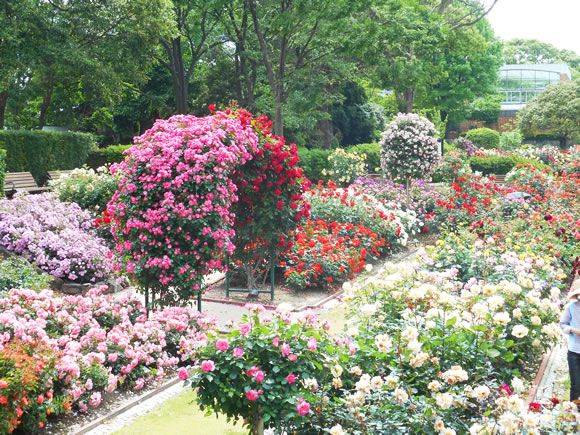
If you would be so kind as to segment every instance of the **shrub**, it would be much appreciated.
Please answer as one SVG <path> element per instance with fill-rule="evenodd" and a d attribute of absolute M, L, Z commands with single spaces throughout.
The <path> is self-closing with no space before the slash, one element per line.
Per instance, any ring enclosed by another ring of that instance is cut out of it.
<path fill-rule="evenodd" d="M 128 149 L 134 145 L 111 145 L 106 147 L 93 150 L 88 157 L 87 163 L 91 168 L 96 169 L 102 166 L 108 165 L 114 163 L 118 163 L 122 161 L 125 157 L 124 152 Z"/>
<path fill-rule="evenodd" d="M 41 269 L 54 276 L 83 283 L 94 282 L 110 274 L 112 269 L 110 253 L 103 241 L 92 234 L 93 222 L 92 216 L 77 205 L 60 202 L 52 192 L 36 195 L 17 194 L 13 200 L 0 199 L 0 245 L 10 251 L 20 255 L 35 263 Z"/>
<path fill-rule="evenodd" d="M 462 137 L 458 137 L 455 141 L 454 144 L 456 148 L 457 149 L 463 152 L 469 157 L 470 157 L 479 151 L 478 147 L 475 146 L 471 141 L 467 139 Z"/>
<path fill-rule="evenodd" d="M 0 197 L 4 197 L 4 184 L 6 169 L 6 152 L 4 149 L 0 149 Z"/>
<path fill-rule="evenodd" d="M 514 131 L 502 132 L 500 136 L 499 148 L 502 150 L 512 150 L 520 147 L 522 144 L 523 137 L 519 131 L 515 130 Z"/>
<path fill-rule="evenodd" d="M 89 154 L 96 146 L 94 137 L 90 134 L 74 132 L 30 131 L 20 130 L 8 131 L 0 131 L 0 148 L 7 150 L 6 163 L 8 172 L 30 172 L 38 183 L 43 184 L 47 179 L 48 171 L 57 170 L 68 170 L 81 167 L 85 164 Z"/>
<path fill-rule="evenodd" d="M 73 170 L 70 174 L 63 175 L 57 179 L 50 182 L 50 184 L 60 201 L 74 203 L 95 215 L 102 213 L 106 208 L 107 204 L 113 196 L 118 184 L 118 178 L 110 173 L 108 169 L 101 170 L 96 172 L 92 169 L 86 169 L 82 168 Z"/>
<path fill-rule="evenodd" d="M 428 179 L 433 171 L 438 160 L 438 143 L 435 137 L 436 133 L 435 126 L 430 121 L 415 114 L 407 114 L 399 113 L 383 133 L 381 139 L 381 165 L 384 172 L 394 181 L 402 181 L 409 184 L 412 179 Z"/>
<path fill-rule="evenodd" d="M 346 280 L 354 278 L 355 274 L 363 270 L 366 264 L 367 258 L 378 258 L 386 243 L 385 239 L 364 226 L 332 221 L 328 222 L 319 219 L 315 221 L 308 220 L 296 229 L 295 235 L 292 246 L 289 251 L 284 254 L 282 263 L 285 269 L 284 275 L 288 284 L 297 289 L 334 285 Z"/>
<path fill-rule="evenodd" d="M 348 151 L 358 153 L 364 155 L 366 160 L 367 170 L 369 174 L 379 173 L 381 170 L 380 156 L 381 148 L 379 143 L 370 143 L 366 144 L 359 144 L 348 148 Z"/>
<path fill-rule="evenodd" d="M 367 173 L 365 161 L 367 155 L 358 153 L 348 152 L 341 148 L 335 150 L 328 156 L 329 168 L 323 170 L 323 175 L 327 175 L 330 179 L 339 185 L 345 186 L 349 184 L 359 177 Z"/>
<path fill-rule="evenodd" d="M 470 167 L 475 172 L 480 172 L 484 175 L 504 175 L 519 164 L 524 164 L 528 163 L 540 169 L 546 168 L 548 166 L 536 159 L 528 159 L 512 155 L 489 155 L 487 156 L 475 156 L 470 161 Z"/>
<path fill-rule="evenodd" d="M 454 152 L 450 152 L 445 154 L 436 167 L 432 177 L 432 182 L 445 182 L 452 181 L 471 172 L 471 169 L 469 165 L 469 161 L 460 152 L 456 151 Z"/>
<path fill-rule="evenodd" d="M 328 169 L 328 158 L 332 151 L 328 149 L 320 149 L 316 148 L 312 149 L 303 148 L 299 148 L 298 153 L 300 160 L 299 166 L 303 169 L 305 177 L 314 182 L 317 182 L 321 180 L 327 180 L 328 178 L 323 174 L 323 170 Z"/>
<path fill-rule="evenodd" d="M 465 138 L 473 142 L 473 144 L 479 148 L 483 148 L 488 149 L 498 148 L 500 141 L 500 135 L 497 131 L 487 128 L 479 128 L 467 131 L 464 135 Z"/>
<path fill-rule="evenodd" d="M 0 295 L 7 291 L 15 288 L 24 289 L 31 289 L 37 291 L 47 288 L 50 284 L 52 280 L 50 276 L 39 271 L 24 258 L 16 256 L 11 256 L 0 261 Z"/>

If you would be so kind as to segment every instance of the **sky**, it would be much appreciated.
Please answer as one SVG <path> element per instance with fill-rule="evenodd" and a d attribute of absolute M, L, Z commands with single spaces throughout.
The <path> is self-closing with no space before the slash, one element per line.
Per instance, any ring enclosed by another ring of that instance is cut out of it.
<path fill-rule="evenodd" d="M 489 13 L 488 18 L 498 37 L 504 40 L 515 38 L 536 39 L 550 43 L 560 49 L 571 49 L 580 55 L 580 0 L 499 0 L 493 10 Z"/>

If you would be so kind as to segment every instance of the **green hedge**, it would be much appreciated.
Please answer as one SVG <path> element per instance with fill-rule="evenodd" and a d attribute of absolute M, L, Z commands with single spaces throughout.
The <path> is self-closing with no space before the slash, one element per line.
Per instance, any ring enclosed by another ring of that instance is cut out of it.
<path fill-rule="evenodd" d="M 549 167 L 538 160 L 525 158 L 516 156 L 475 156 L 470 161 L 471 170 L 479 172 L 485 175 L 495 174 L 496 175 L 505 175 L 514 167 L 519 164 L 531 164 L 539 169 L 545 169 Z"/>
<path fill-rule="evenodd" d="M 106 147 L 97 149 L 91 152 L 89 156 L 87 161 L 88 165 L 94 169 L 96 169 L 104 165 L 108 164 L 121 162 L 125 158 L 123 152 L 134 145 L 112 145 Z"/>
<path fill-rule="evenodd" d="M 4 186 L 6 167 L 6 152 L 4 149 L 0 149 L 0 197 L 4 197 Z"/>
<path fill-rule="evenodd" d="M 328 178 L 322 174 L 322 169 L 328 169 L 328 157 L 332 151 L 331 149 L 308 149 L 300 147 L 298 151 L 300 159 L 300 166 L 304 171 L 305 176 L 313 182 L 315 183 L 321 180 L 325 180 Z"/>
<path fill-rule="evenodd" d="M 489 149 L 498 148 L 500 141 L 500 133 L 494 130 L 487 128 L 478 128 L 471 130 L 467 131 L 463 136 L 467 139 L 473 142 L 477 147 L 482 148 Z"/>
<path fill-rule="evenodd" d="M 7 150 L 6 162 L 7 172 L 31 172 L 36 181 L 42 185 L 47 179 L 48 171 L 57 170 L 68 170 L 83 166 L 86 162 L 89 154 L 96 146 L 94 136 L 86 133 L 72 132 L 63 132 L 23 130 L 0 131 L 0 148 Z"/>
<path fill-rule="evenodd" d="M 362 154 L 362 153 L 366 154 L 366 162 L 368 170 L 368 173 L 375 173 L 380 172 L 381 163 L 380 162 L 380 144 L 376 143 L 369 143 L 367 144 L 362 144 L 354 145 L 346 150 L 349 151 Z"/>

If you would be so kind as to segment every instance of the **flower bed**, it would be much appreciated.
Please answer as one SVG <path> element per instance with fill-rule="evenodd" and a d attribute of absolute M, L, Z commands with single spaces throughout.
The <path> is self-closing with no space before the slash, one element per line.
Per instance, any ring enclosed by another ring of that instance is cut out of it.
<path fill-rule="evenodd" d="M 191 355 L 194 386 L 207 384 L 207 376 L 222 378 L 234 370 L 248 374 L 237 388 L 224 396 L 206 387 L 201 404 L 255 421 L 255 415 L 268 415 L 265 426 L 288 431 L 342 433 L 468 433 L 477 434 L 508 433 L 577 433 L 580 417 L 574 404 L 555 398 L 547 403 L 526 403 L 523 396 L 544 352 L 556 342 L 561 333 L 557 321 L 562 291 L 566 289 L 573 262 L 565 254 L 578 249 L 577 225 L 578 202 L 569 195 L 578 180 L 560 176 L 546 187 L 542 200 L 535 199 L 512 214 L 503 215 L 504 198 L 517 186 L 500 187 L 491 180 L 470 177 L 453 183 L 453 194 L 438 203 L 438 211 L 451 218 L 435 247 L 422 251 L 412 262 L 386 265 L 381 272 L 361 283 L 347 283 L 343 286 L 350 319 L 344 336 L 333 336 L 334 344 L 306 350 L 298 344 L 299 352 L 287 352 L 276 343 L 247 338 L 241 326 L 227 337 L 215 336 L 208 347 Z M 318 352 L 317 359 L 324 370 L 301 382 L 299 391 L 289 387 L 281 375 L 268 376 L 278 363 L 264 371 L 265 360 L 237 359 L 230 345 L 234 339 L 236 349 L 261 349 L 268 354 L 268 361 L 284 361 L 284 373 L 296 371 L 303 357 L 310 358 L 309 352 Z M 276 337 L 280 328 L 278 320 L 259 320 L 261 336 Z M 301 344 L 311 333 L 300 334 L 302 320 L 283 319 L 285 327 L 301 335 L 295 341 Z M 268 382 L 268 391 L 276 391 L 275 396 L 265 396 L 266 388 L 256 383 Z M 284 360 L 289 354 L 295 355 L 295 367 Z M 266 376 L 256 380 L 253 365 Z M 284 413 L 276 409 L 282 403 Z"/>
<path fill-rule="evenodd" d="M 185 308 L 168 308 L 151 314 L 150 320 L 146 318 L 144 307 L 137 299 L 126 297 L 118 300 L 103 294 L 103 288 L 94 288 L 85 296 L 55 297 L 51 291 L 11 290 L 0 302 L 0 409 L 1 427 L 10 431 L 18 427 L 26 430 L 43 426 L 48 416 L 67 413 L 74 409 L 84 412 L 90 407 L 98 407 L 106 393 L 119 389 L 139 390 L 149 381 L 163 377 L 166 371 L 176 367 L 185 354 L 205 343 L 208 331 L 214 327 L 212 322 L 193 310 Z"/>
<path fill-rule="evenodd" d="M 54 276 L 81 283 L 92 283 L 112 273 L 111 255 L 103 240 L 92 234 L 93 221 L 89 213 L 81 209 L 77 204 L 60 202 L 52 192 L 38 195 L 18 195 L 12 200 L 0 199 L 0 245 L 10 251 L 20 255 L 33 262 L 42 270 Z"/>

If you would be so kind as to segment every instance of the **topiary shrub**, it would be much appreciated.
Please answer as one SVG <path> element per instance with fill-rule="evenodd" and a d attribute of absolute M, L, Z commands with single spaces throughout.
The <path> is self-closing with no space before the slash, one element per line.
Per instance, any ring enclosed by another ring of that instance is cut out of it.
<path fill-rule="evenodd" d="M 487 128 L 478 128 L 471 130 L 467 131 L 463 136 L 470 141 L 479 148 L 490 149 L 498 148 L 500 143 L 500 133 L 494 130 Z"/>
<path fill-rule="evenodd" d="M 348 148 L 348 151 L 354 152 L 360 154 L 364 154 L 366 157 L 366 162 L 368 173 L 377 173 L 381 171 L 381 167 L 380 158 L 381 147 L 379 143 L 369 143 L 365 144 L 359 144 Z"/>
<path fill-rule="evenodd" d="M 502 150 L 513 150 L 520 147 L 522 144 L 523 136 L 519 131 L 516 130 L 512 131 L 501 132 L 500 137 L 499 148 Z"/>
<path fill-rule="evenodd" d="M 385 174 L 393 180 L 405 182 L 408 186 L 412 179 L 429 179 L 439 159 L 438 144 L 436 137 L 436 130 L 434 124 L 427 119 L 413 113 L 407 114 L 399 113 L 382 134 L 381 143 L 381 165 Z"/>
<path fill-rule="evenodd" d="M 134 145 L 112 145 L 103 148 L 99 148 L 91 152 L 87 160 L 87 163 L 91 168 L 96 169 L 105 165 L 121 162 L 125 157 L 124 152 L 128 149 Z"/>
<path fill-rule="evenodd" d="M 94 135 L 85 133 L 73 132 L 35 131 L 18 130 L 8 131 L 0 131 L 0 148 L 5 149 L 7 153 L 6 164 L 8 172 L 31 172 L 38 184 L 44 184 L 48 177 L 48 171 L 57 170 L 68 170 L 81 167 L 85 164 L 89 154 L 96 146 Z"/>
<path fill-rule="evenodd" d="M 4 197 L 4 185 L 6 169 L 6 152 L 4 149 L 0 149 L 0 197 Z"/>

